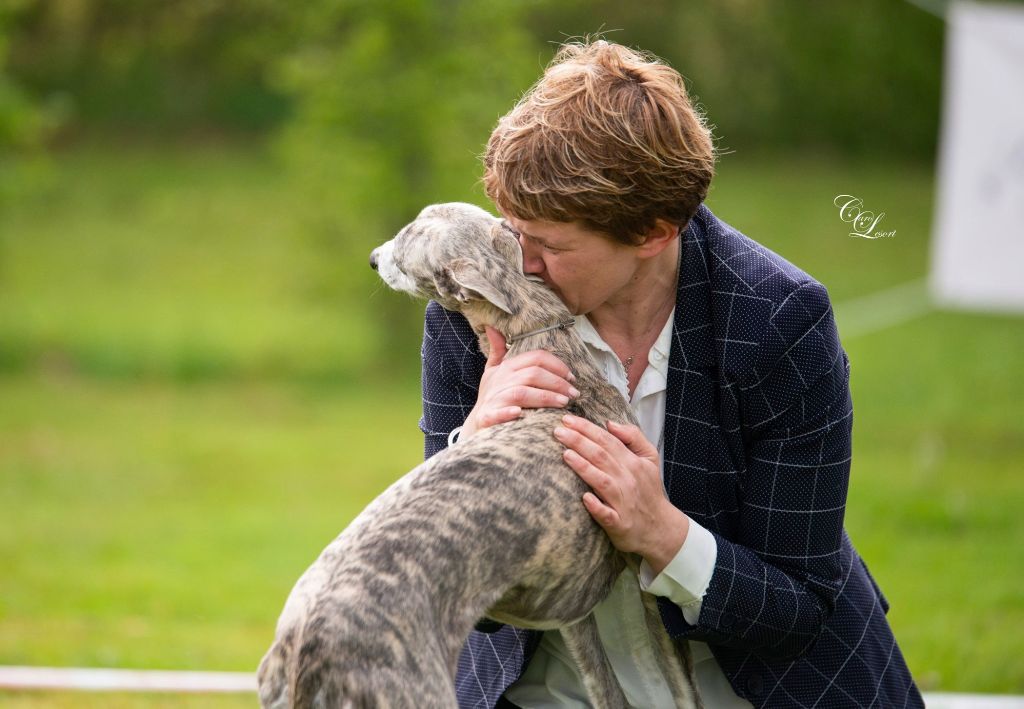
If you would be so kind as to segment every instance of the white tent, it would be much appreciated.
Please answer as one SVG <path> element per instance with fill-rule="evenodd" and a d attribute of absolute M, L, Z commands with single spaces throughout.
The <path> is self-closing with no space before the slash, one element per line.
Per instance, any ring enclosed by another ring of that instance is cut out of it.
<path fill-rule="evenodd" d="M 930 289 L 937 304 L 946 307 L 986 310 L 1024 311 L 1024 6 L 957 2 L 950 7 L 946 50 L 943 112 L 937 199 L 933 229 Z"/>

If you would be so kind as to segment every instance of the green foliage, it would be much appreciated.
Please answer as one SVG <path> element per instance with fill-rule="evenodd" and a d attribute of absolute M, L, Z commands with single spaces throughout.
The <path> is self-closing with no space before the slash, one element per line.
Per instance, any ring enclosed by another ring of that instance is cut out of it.
<path fill-rule="evenodd" d="M 17 192 L 19 184 L 27 180 L 34 181 L 43 166 L 39 152 L 44 142 L 58 125 L 61 117 L 59 107 L 54 105 L 44 106 L 35 101 L 11 75 L 7 66 L 13 24 L 18 12 L 28 5 L 28 0 L 0 5 L 0 207 Z"/>
<path fill-rule="evenodd" d="M 16 6 L 0 6 L 0 152 L 37 143 L 40 131 L 38 114 L 23 92 L 7 73 L 6 68 L 12 21 Z"/>
<path fill-rule="evenodd" d="M 9 77 L 0 75 L 0 146 L 6 149 L 32 147 L 39 145 L 43 130 L 43 122 L 41 114 L 28 98 L 23 91 L 19 89 Z"/>
<path fill-rule="evenodd" d="M 11 22 L 11 72 L 40 100 L 60 102 L 71 118 L 69 131 L 129 132 L 146 135 L 178 135 L 212 128 L 237 132 L 269 129 L 287 116 L 287 102 L 266 84 L 266 69 L 293 40 L 288 31 L 289 4 L 278 0 L 211 0 L 199 3 L 188 0 L 22 0 Z"/>
<path fill-rule="evenodd" d="M 335 131 L 352 132 L 344 142 L 354 162 L 398 161 L 408 173 L 399 183 L 465 189 L 464 171 L 495 120 L 540 71 L 559 41 L 603 31 L 612 40 L 652 50 L 682 71 L 716 123 L 724 148 L 807 148 L 930 159 L 934 151 L 939 105 L 943 22 L 907 2 L 888 0 L 825 4 L 808 0 L 759 3 L 748 0 L 624 3 L 607 0 L 498 0 L 434 2 L 430 0 L 311 0 L 302 4 L 273 0 L 15 0 L 0 9 L 0 57 L 9 49 L 8 79 L 0 82 L 0 106 L 17 85 L 20 102 L 58 106 L 68 131 L 127 131 L 149 135 L 186 134 L 212 129 L 229 132 L 274 130 L 289 123 L 293 98 L 301 105 L 294 131 L 318 126 L 317 137 L 332 140 L 323 149 L 334 149 Z M 387 189 L 387 175 L 361 174 Z"/>

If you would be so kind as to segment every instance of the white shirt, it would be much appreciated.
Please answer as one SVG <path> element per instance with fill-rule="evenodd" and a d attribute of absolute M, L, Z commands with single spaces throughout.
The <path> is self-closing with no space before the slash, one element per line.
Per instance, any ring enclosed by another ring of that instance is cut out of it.
<path fill-rule="evenodd" d="M 660 673 L 648 636 L 644 619 L 641 592 L 667 597 L 680 606 L 687 622 L 695 624 L 715 566 L 717 546 L 710 532 L 691 519 L 687 537 L 679 552 L 656 578 L 646 562 L 642 563 L 639 580 L 628 568 L 619 576 L 608 597 L 594 609 L 601 641 L 630 706 L 639 709 L 667 709 L 674 706 L 668 684 Z M 576 328 L 607 380 L 627 398 L 647 439 L 658 444 L 659 455 L 663 458 L 663 439 L 669 353 L 672 337 L 672 314 L 648 355 L 648 364 L 630 400 L 626 373 L 621 362 L 585 316 L 577 317 Z M 570 654 L 558 630 L 546 632 L 521 678 L 506 691 L 507 699 L 525 709 L 583 709 L 589 706 L 587 695 Z M 706 644 L 690 641 L 698 688 L 707 709 L 745 709 L 753 706 L 735 694 Z"/>

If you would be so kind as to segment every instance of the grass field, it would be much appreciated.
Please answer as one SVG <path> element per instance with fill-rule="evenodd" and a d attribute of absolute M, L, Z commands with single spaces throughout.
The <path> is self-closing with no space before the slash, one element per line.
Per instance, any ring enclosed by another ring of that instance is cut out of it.
<path fill-rule="evenodd" d="M 310 233 L 312 207 L 289 176 L 257 149 L 209 148 L 181 150 L 79 150 L 58 160 L 48 183 L 30 189 L 0 214 L 0 519 L 0 664 L 252 671 L 271 638 L 274 621 L 291 584 L 325 544 L 376 493 L 419 460 L 417 350 L 410 345 L 407 366 L 388 377 L 365 365 L 381 342 L 376 305 L 395 296 L 360 284 L 365 263 L 330 263 L 339 254 Z M 922 687 L 952 691 L 1024 692 L 1024 593 L 1019 582 L 1024 553 L 1024 319 L 934 312 L 903 325 L 843 340 L 852 363 L 856 447 L 847 528 L 893 604 L 890 619 Z M 727 155 L 709 201 L 718 214 L 824 281 L 836 303 L 925 276 L 932 197 L 931 174 L 910 165 Z M 241 706 L 252 698 L 0 693 L 3 706 Z M 859 195 L 897 236 L 876 242 L 850 238 L 831 200 L 839 192 Z M 331 279 L 348 280 L 348 292 L 331 287 Z"/>

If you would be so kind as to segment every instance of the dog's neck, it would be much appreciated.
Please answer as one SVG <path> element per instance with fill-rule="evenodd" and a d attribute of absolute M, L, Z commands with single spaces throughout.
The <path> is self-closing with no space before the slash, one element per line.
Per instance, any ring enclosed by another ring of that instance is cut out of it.
<path fill-rule="evenodd" d="M 486 302 L 464 308 L 463 312 L 478 335 L 481 351 L 489 355 L 489 343 L 483 328 L 488 325 L 514 340 L 507 350 L 506 357 L 538 349 L 550 351 L 564 361 L 573 363 L 573 373 L 577 380 L 575 385 L 582 395 L 570 403 L 568 411 L 603 425 L 610 419 L 619 422 L 636 423 L 635 415 L 628 403 L 616 389 L 609 384 L 597 366 L 585 343 L 572 327 L 557 327 L 574 317 L 557 296 L 543 284 L 524 280 L 525 285 L 516 284 L 521 296 L 519 310 L 513 314 L 507 313 Z"/>
<path fill-rule="evenodd" d="M 570 318 L 523 333 L 519 333 L 514 335 L 508 334 L 505 335 L 506 345 L 509 346 L 520 340 L 539 335 L 552 330 L 559 329 L 563 330 L 572 327 L 576 324 L 575 318 Z"/>
<path fill-rule="evenodd" d="M 551 290 L 541 283 L 521 277 L 509 276 L 515 280 L 513 288 L 515 295 L 514 303 L 516 309 L 514 313 L 505 312 L 487 301 L 470 301 L 461 310 L 479 337 L 481 349 L 485 354 L 489 353 L 487 339 L 484 333 L 484 326 L 490 326 L 501 332 L 509 344 L 509 351 L 515 348 L 522 352 L 538 348 L 536 340 L 548 331 L 573 319 L 570 312 Z"/>

